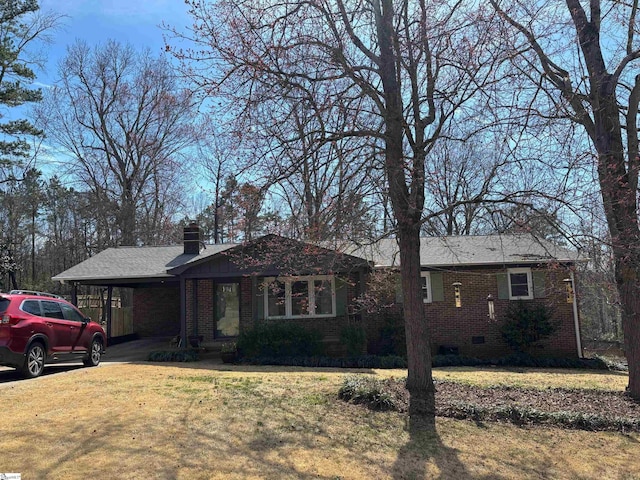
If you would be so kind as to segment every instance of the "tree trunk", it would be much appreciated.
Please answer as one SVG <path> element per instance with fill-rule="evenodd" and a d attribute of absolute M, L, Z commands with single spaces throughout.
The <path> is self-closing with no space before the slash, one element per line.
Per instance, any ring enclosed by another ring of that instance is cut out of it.
<path fill-rule="evenodd" d="M 429 338 L 429 327 L 424 316 L 424 303 L 423 299 L 419 252 L 420 244 L 419 225 L 399 227 L 399 240 L 405 327 L 408 364 L 407 388 L 410 394 L 410 404 L 409 408 L 410 428 L 415 431 L 432 424 L 435 418 L 435 389 L 432 377 L 432 361 Z"/>
<path fill-rule="evenodd" d="M 628 392 L 633 398 L 640 399 L 640 295 L 638 294 L 640 286 L 640 232 L 638 227 L 637 182 L 632 168 L 626 166 L 621 127 L 618 115 L 618 103 L 614 92 L 605 80 L 600 80 L 597 101 L 598 109 L 594 109 L 595 138 L 593 139 L 598 153 L 598 172 L 605 213 L 613 247 L 616 284 L 621 304 L 625 351 L 629 367 L 629 379 Z"/>
<path fill-rule="evenodd" d="M 627 389 L 628 393 L 635 399 L 640 399 L 640 330 L 638 322 L 640 318 L 640 295 L 638 295 L 640 284 L 638 280 L 637 267 L 638 263 L 634 262 L 630 259 L 624 260 L 616 267 L 616 278 L 621 301 L 622 313 L 622 322 L 624 337 L 624 348 L 629 368 L 629 383 Z"/>
<path fill-rule="evenodd" d="M 409 426 L 413 432 L 435 424 L 435 389 L 433 384 L 431 358 L 428 331 L 424 317 L 424 307 L 420 274 L 420 230 L 424 201 L 424 163 L 416 156 L 409 158 L 405 157 L 404 140 L 404 112 L 399 77 L 396 69 L 397 61 L 392 42 L 394 36 L 392 0 L 375 1 L 377 36 L 380 46 L 379 68 L 384 92 L 385 106 L 385 169 L 389 186 L 389 195 L 397 224 L 399 242 L 408 366 L 407 387 L 410 393 Z M 410 171 L 410 182 L 407 186 L 407 171 Z"/>

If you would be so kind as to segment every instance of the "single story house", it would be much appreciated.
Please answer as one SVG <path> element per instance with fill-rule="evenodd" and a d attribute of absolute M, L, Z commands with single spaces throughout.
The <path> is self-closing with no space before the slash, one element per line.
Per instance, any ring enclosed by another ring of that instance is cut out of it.
<path fill-rule="evenodd" d="M 365 330 L 370 347 L 386 333 L 390 321 L 401 324 L 402 298 L 398 281 L 387 275 L 393 297 L 374 312 L 362 305 L 376 272 L 397 272 L 400 263 L 396 239 L 383 239 L 369 245 L 315 245 L 270 234 L 242 245 L 232 244 L 203 245 L 198 225 L 185 226 L 183 245 L 152 247 L 122 247 L 110 248 L 52 278 L 73 285 L 75 294 L 79 285 L 131 288 L 133 293 L 133 331 L 140 336 L 181 336 L 186 346 L 188 337 L 200 337 L 205 344 L 235 338 L 241 332 L 262 321 L 291 321 L 321 331 L 330 350 L 340 354 L 340 333 L 347 326 L 359 325 Z M 582 355 L 577 299 L 574 293 L 574 267 L 579 258 L 577 253 L 527 235 L 422 237 L 420 249 L 425 315 L 430 327 L 433 352 L 451 352 L 480 357 L 503 355 L 509 351 L 500 334 L 501 319 L 510 301 L 542 302 L 551 307 L 559 327 L 555 334 L 541 344 L 541 353 L 574 357 Z"/>

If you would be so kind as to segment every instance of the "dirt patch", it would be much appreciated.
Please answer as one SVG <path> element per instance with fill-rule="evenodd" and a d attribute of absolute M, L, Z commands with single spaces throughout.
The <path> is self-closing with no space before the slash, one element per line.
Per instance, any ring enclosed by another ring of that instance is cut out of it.
<path fill-rule="evenodd" d="M 478 420 L 504 420 L 513 423 L 545 423 L 574 428 L 601 430 L 640 430 L 640 403 L 622 392 L 579 389 L 534 389 L 505 386 L 482 387 L 447 381 L 436 381 L 436 415 L 457 418 L 470 418 Z M 391 395 L 399 411 L 406 412 L 408 408 L 409 395 L 403 379 L 386 379 L 384 383 L 384 391 Z"/>

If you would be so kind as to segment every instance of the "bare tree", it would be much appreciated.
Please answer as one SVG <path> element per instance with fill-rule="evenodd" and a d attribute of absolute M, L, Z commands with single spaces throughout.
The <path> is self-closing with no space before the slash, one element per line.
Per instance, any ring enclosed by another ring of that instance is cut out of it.
<path fill-rule="evenodd" d="M 232 172 L 239 176 L 243 170 L 243 166 L 239 159 L 241 151 L 231 135 L 225 134 L 218 124 L 213 126 L 213 122 L 206 122 L 201 128 L 203 129 L 198 147 L 198 153 L 197 168 L 194 173 L 197 177 L 205 180 L 206 184 L 200 186 L 205 192 L 213 197 L 213 202 L 199 213 L 198 220 L 206 235 L 216 244 L 224 242 L 223 226 L 224 222 L 224 208 L 230 197 L 234 192 L 226 188 L 225 180 L 232 176 Z"/>
<path fill-rule="evenodd" d="M 421 230 L 428 235 L 468 235 L 488 230 L 486 221 L 487 207 L 483 202 L 505 197 L 499 190 L 501 186 L 500 177 L 511 174 L 511 165 L 499 151 L 477 148 L 482 145 L 477 140 L 466 142 L 441 142 L 439 149 L 433 151 L 427 159 L 426 172 L 426 218 Z M 520 185 L 514 191 L 519 191 Z"/>
<path fill-rule="evenodd" d="M 271 149 L 278 153 L 279 162 L 272 165 L 272 183 L 280 188 L 273 189 L 284 198 L 291 224 L 296 237 L 314 240 L 372 238 L 372 228 L 376 223 L 369 212 L 376 190 L 374 180 L 382 175 L 381 164 L 375 165 L 374 150 L 365 138 L 342 138 L 333 133 L 347 129 L 353 123 L 352 112 L 330 101 L 325 92 L 303 100 L 292 100 L 288 105 L 287 115 L 283 120 L 269 118 L 263 123 L 264 129 L 276 142 L 270 142 Z"/>
<path fill-rule="evenodd" d="M 529 87 L 522 95 L 528 101 L 523 106 L 523 117 L 578 124 L 597 154 L 597 174 L 615 261 L 615 278 L 621 304 L 626 353 L 629 363 L 629 392 L 636 398 L 640 398 L 640 250 L 640 231 L 638 227 L 638 171 L 639 167 L 638 110 L 640 103 L 640 76 L 635 74 L 640 56 L 640 44 L 637 37 L 637 0 L 626 2 L 612 2 L 568 0 L 564 2 L 537 2 L 534 8 L 531 2 L 491 0 L 491 5 L 504 21 L 502 44 L 512 56 L 514 72 Z"/>
<path fill-rule="evenodd" d="M 154 236 L 140 230 L 143 225 L 156 231 L 172 213 L 173 205 L 169 202 L 181 194 L 179 174 L 187 147 L 193 145 L 195 108 L 193 94 L 180 86 L 170 66 L 165 60 L 152 57 L 149 52 L 138 53 L 131 47 L 112 41 L 93 49 L 79 41 L 68 48 L 67 54 L 60 64 L 60 80 L 45 99 L 43 106 L 39 111 L 39 118 L 43 119 L 50 137 L 60 149 L 60 153 L 71 156 L 73 166 L 70 173 L 90 190 L 98 202 L 115 209 L 116 235 L 112 242 L 127 245 L 155 242 Z"/>
<path fill-rule="evenodd" d="M 196 43 L 192 50 L 175 50 L 175 55 L 184 61 L 185 71 L 208 93 L 223 95 L 239 117 L 251 118 L 256 105 L 265 104 L 272 108 L 278 108 L 277 99 L 308 96 L 310 92 L 329 89 L 313 89 L 314 85 L 339 83 L 341 87 L 322 100 L 343 108 L 353 121 L 323 135 L 324 142 L 340 138 L 365 138 L 377 151 L 377 160 L 385 172 L 400 250 L 409 371 L 407 386 L 411 394 L 410 411 L 411 427 L 434 422 L 435 408 L 428 326 L 425 321 L 420 281 L 419 239 L 425 199 L 425 160 L 462 105 L 474 98 L 482 86 L 492 81 L 493 67 L 497 60 L 484 45 L 491 40 L 490 30 L 475 23 L 475 13 L 462 2 L 393 1 L 389 0 L 353 1 L 282 2 L 230 0 L 212 3 L 195 0 L 189 2 L 195 26 L 188 32 L 173 32 Z"/>

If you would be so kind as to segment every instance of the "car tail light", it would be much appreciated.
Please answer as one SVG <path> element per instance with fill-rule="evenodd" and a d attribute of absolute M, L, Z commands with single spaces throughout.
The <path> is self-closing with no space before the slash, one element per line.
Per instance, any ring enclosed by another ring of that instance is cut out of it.
<path fill-rule="evenodd" d="M 20 322 L 23 318 L 12 316 L 8 314 L 6 314 L 1 317 L 1 321 L 0 323 L 3 325 L 15 325 Z"/>

